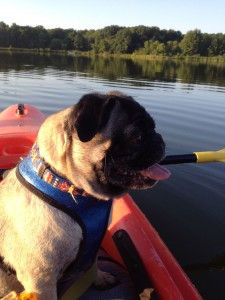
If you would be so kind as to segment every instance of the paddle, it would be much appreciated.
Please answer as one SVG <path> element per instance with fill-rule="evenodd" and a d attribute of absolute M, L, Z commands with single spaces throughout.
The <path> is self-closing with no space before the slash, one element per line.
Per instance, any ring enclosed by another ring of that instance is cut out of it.
<path fill-rule="evenodd" d="M 164 160 L 160 162 L 160 164 L 165 165 L 173 164 L 192 163 L 197 163 L 216 162 L 225 162 L 225 148 L 218 151 L 217 151 L 195 152 L 191 154 L 176 155 L 166 156 Z"/>
<path fill-rule="evenodd" d="M 162 165 L 176 164 L 189 163 L 197 163 L 216 162 L 225 162 L 225 148 L 218 151 L 212 151 L 198 152 L 194 152 L 191 154 L 172 155 L 166 156 L 164 160 L 159 163 Z M 9 169 L 0 169 L 0 181 L 3 177 L 3 173 Z"/>

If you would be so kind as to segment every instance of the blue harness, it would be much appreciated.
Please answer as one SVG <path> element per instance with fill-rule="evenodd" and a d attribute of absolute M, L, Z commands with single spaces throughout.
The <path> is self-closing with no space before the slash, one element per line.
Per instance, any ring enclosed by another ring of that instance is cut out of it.
<path fill-rule="evenodd" d="M 39 151 L 37 145 L 34 145 L 28 156 L 20 162 L 17 168 L 17 176 L 20 182 L 45 201 L 53 206 L 62 210 L 75 220 L 81 226 L 83 233 L 83 239 L 81 243 L 78 256 L 65 272 L 63 276 L 58 283 L 58 292 L 61 293 L 62 285 L 64 291 L 68 283 L 77 278 L 95 262 L 98 250 L 100 246 L 106 231 L 110 212 L 112 204 L 112 200 L 104 201 L 93 197 L 85 193 L 83 190 L 75 188 L 71 182 L 59 176 L 45 164 L 44 160 L 39 155 Z M 42 168 L 41 177 L 39 173 Z"/>

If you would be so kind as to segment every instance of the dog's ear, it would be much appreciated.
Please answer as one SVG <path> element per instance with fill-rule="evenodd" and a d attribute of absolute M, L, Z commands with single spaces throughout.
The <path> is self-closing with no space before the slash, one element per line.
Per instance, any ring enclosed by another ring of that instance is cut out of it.
<path fill-rule="evenodd" d="M 91 140 L 99 130 L 100 130 L 106 125 L 110 115 L 112 109 L 116 101 L 115 97 L 106 97 L 102 95 L 94 94 L 87 94 L 81 98 L 79 102 L 75 105 L 74 110 L 66 125 L 66 128 L 70 133 L 71 136 L 75 129 L 76 130 L 79 138 L 82 142 L 87 142 Z"/>

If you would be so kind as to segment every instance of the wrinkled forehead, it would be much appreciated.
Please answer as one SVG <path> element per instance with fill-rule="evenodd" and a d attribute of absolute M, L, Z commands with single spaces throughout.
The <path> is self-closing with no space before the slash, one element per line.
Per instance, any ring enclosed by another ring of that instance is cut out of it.
<path fill-rule="evenodd" d="M 144 131 L 147 130 L 154 130 L 155 126 L 155 123 L 153 119 L 145 109 L 137 102 L 131 99 L 123 99 L 119 100 L 117 99 L 116 103 L 113 108 L 111 112 L 110 117 L 105 128 L 105 131 L 113 135 L 116 133 L 120 133 L 124 132 L 124 133 L 128 134 L 136 129 L 134 128 L 139 128 Z"/>

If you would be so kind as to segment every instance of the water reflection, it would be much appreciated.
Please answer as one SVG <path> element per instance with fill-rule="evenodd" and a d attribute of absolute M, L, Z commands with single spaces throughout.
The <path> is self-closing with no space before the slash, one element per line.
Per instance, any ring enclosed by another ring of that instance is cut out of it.
<path fill-rule="evenodd" d="M 91 57 L 76 57 L 66 56 L 27 54 L 19 53 L 0 53 L 0 70 L 3 72 L 8 72 L 12 70 L 19 71 L 29 71 L 29 69 L 37 68 L 44 74 L 48 71 L 47 68 L 54 65 L 54 69 L 71 71 L 70 76 L 75 76 L 76 73 L 81 73 L 85 76 L 96 77 L 101 77 L 108 80 L 112 80 L 116 81 L 127 77 L 126 82 L 131 78 L 133 79 L 129 81 L 130 85 L 143 86 L 147 86 L 149 81 L 154 82 L 168 82 L 175 83 L 177 82 L 191 84 L 185 88 L 193 89 L 193 83 L 204 84 L 208 83 L 220 86 L 225 86 L 225 64 L 220 61 L 216 61 L 204 63 L 196 61 L 174 60 L 146 60 L 113 58 Z M 130 78 L 127 78 L 128 73 Z"/>

